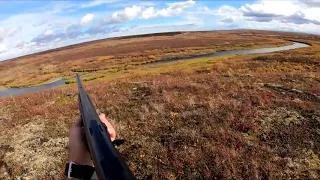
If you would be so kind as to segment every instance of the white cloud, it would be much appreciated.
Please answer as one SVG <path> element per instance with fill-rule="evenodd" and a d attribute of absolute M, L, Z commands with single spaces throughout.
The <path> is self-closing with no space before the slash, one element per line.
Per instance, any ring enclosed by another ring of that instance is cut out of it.
<path fill-rule="evenodd" d="M 153 18 L 158 17 L 164 16 L 165 17 L 176 15 L 178 15 L 182 13 L 183 11 L 183 9 L 193 6 L 195 3 L 196 2 L 192 0 L 188 0 L 188 1 L 183 2 L 167 3 L 168 7 L 163 9 L 157 10 L 154 9 L 154 7 L 150 7 L 143 11 L 142 14 L 142 18 L 145 19 Z"/>
<path fill-rule="evenodd" d="M 300 2 L 305 4 L 309 6 L 310 7 L 320 7 L 320 0 L 299 0 Z"/>
<path fill-rule="evenodd" d="M 49 30 L 45 31 L 44 35 L 47 36 L 49 36 L 53 34 L 53 31 L 52 30 Z"/>
<path fill-rule="evenodd" d="M 79 7 L 82 8 L 88 8 L 98 6 L 105 4 L 116 2 L 120 1 L 122 0 L 93 0 L 95 1 L 91 1 L 88 3 L 83 4 Z"/>
<path fill-rule="evenodd" d="M 167 11 L 173 11 L 173 13 L 178 12 L 176 11 L 181 12 L 182 9 L 187 8 L 195 4 L 195 1 L 193 0 L 187 0 L 189 1 L 182 2 L 168 3 L 169 7 L 168 6 Z"/>
<path fill-rule="evenodd" d="M 142 10 L 143 9 L 139 6 L 134 5 L 131 7 L 127 7 L 122 11 L 117 12 L 113 13 L 111 17 L 106 18 L 104 22 L 107 24 L 119 23 L 132 19 L 136 18 L 141 12 Z"/>
<path fill-rule="evenodd" d="M 204 14 L 208 16 L 209 15 L 215 16 L 223 18 L 222 20 L 221 18 L 222 23 L 224 21 L 233 22 L 242 18 L 242 14 L 240 10 L 228 5 L 223 5 L 216 9 L 210 9 L 206 6 L 199 9 L 201 10 L 197 12 L 193 12 L 196 14 L 200 14 L 202 15 Z"/>
<path fill-rule="evenodd" d="M 90 24 L 92 21 L 94 17 L 94 15 L 92 14 L 88 14 L 83 17 L 82 18 L 80 22 L 80 24 L 84 26 Z"/>
<path fill-rule="evenodd" d="M 122 12 L 116 13 L 116 16 L 121 16 L 119 17 L 123 16 L 126 16 L 130 19 L 132 19 L 136 17 L 137 17 L 137 16 L 141 11 L 141 7 L 137 6 L 133 6 L 130 8 L 125 8 L 124 12 Z"/>
<path fill-rule="evenodd" d="M 154 9 L 154 7 L 150 7 L 148 8 L 142 12 L 142 17 L 143 19 L 147 19 L 156 17 L 156 13 Z"/>
<path fill-rule="evenodd" d="M 280 1 L 268 1 L 264 0 L 254 4 L 247 4 L 243 6 L 242 5 L 240 9 L 244 14 L 248 13 L 259 14 L 267 14 L 282 15 L 287 16 L 292 14 L 297 11 L 301 9 L 301 7 L 297 4 L 293 3 L 293 1 L 282 0 Z"/>
<path fill-rule="evenodd" d="M 25 42 L 21 42 L 19 43 L 14 47 L 21 49 L 25 46 Z"/>
<path fill-rule="evenodd" d="M 73 23 L 78 21 L 78 17 L 66 16 L 62 16 L 54 14 L 49 13 L 50 9 L 46 9 L 42 11 L 38 10 L 32 13 L 26 13 L 14 14 L 4 19 L 0 19 L 0 41 L 2 38 L 2 42 L 0 44 L 5 44 L 6 51 L 0 54 L 0 61 L 11 58 L 19 56 L 36 52 L 36 47 L 41 43 L 37 44 L 36 42 L 31 42 L 33 39 L 41 35 L 46 37 L 50 39 L 49 37 L 54 37 L 54 33 L 58 33 L 64 30 L 68 26 Z M 38 27 L 34 28 L 35 23 Z M 48 34 L 45 36 L 44 34 Z"/>
<path fill-rule="evenodd" d="M 1 42 L 6 38 L 14 36 L 21 31 L 21 27 L 20 27 L 4 28 L 0 27 L 0 42 Z"/>
<path fill-rule="evenodd" d="M 7 49 L 5 45 L 4 44 L 0 44 L 0 54 L 6 51 Z"/>
<path fill-rule="evenodd" d="M 211 12 L 215 15 L 226 16 L 230 17 L 231 16 L 241 16 L 241 14 L 238 9 L 235 8 L 231 6 L 225 5 L 224 5 L 220 7 L 216 10 Z"/>
<path fill-rule="evenodd" d="M 2 42 L 4 38 L 7 34 L 7 32 L 4 28 L 0 28 L 0 42 Z"/>
<path fill-rule="evenodd" d="M 122 11 L 117 12 L 113 13 L 111 17 L 107 17 L 105 20 L 105 23 L 108 24 L 125 22 L 125 21 L 137 18 L 146 19 L 154 18 L 159 17 L 167 17 L 181 14 L 185 8 L 191 7 L 195 4 L 195 0 L 187 0 L 189 1 L 171 3 L 167 3 L 168 8 L 158 9 L 157 9 L 153 7 L 149 7 L 145 8 L 144 6 L 138 6 L 134 5 L 131 7 L 127 7 Z"/>
<path fill-rule="evenodd" d="M 118 9 L 119 8 L 132 7 L 134 5 L 142 7 L 147 7 L 156 6 L 164 3 L 160 1 L 142 0 L 134 0 L 128 1 L 120 0 L 115 3 L 110 3 L 108 4 L 108 8 L 114 8 Z"/>
<path fill-rule="evenodd" d="M 264 0 L 254 4 L 248 4 L 241 6 L 240 10 L 243 16 L 249 20 L 261 22 L 280 21 L 285 23 L 302 24 L 310 24 L 308 23 L 320 25 L 320 8 L 317 8 L 306 6 L 298 1 L 268 1 Z"/>
<path fill-rule="evenodd" d="M 233 17 L 229 18 L 226 18 L 221 20 L 221 22 L 228 23 L 233 23 L 235 20 L 235 18 Z"/>
<path fill-rule="evenodd" d="M 259 1 L 241 6 L 240 8 L 235 8 L 231 6 L 227 5 L 222 6 L 216 9 L 210 9 L 207 7 L 202 7 L 202 9 L 194 13 L 197 14 L 203 14 L 215 16 L 220 18 L 221 25 L 227 28 L 233 26 L 239 28 L 261 29 L 276 30 L 289 30 L 303 32 L 307 32 L 319 34 L 320 24 L 320 8 L 316 6 L 310 6 L 310 4 L 316 3 L 309 1 L 306 6 L 306 2 L 302 3 L 298 0 L 290 0 L 292 1 L 285 0 L 279 1 L 259 0 Z"/>

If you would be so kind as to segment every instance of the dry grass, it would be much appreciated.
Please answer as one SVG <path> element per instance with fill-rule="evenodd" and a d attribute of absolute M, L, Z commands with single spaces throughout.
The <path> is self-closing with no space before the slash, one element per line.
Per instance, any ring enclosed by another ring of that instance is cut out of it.
<path fill-rule="evenodd" d="M 0 63 L 0 85 L 8 87 L 20 87 L 36 85 L 58 77 L 62 77 L 67 79 L 73 76 L 77 73 L 96 72 L 103 74 L 108 71 L 127 69 L 148 62 L 163 60 L 216 52 L 216 51 L 236 49 L 246 49 L 256 47 L 264 47 L 288 44 L 284 39 L 271 37 L 263 37 L 263 35 L 271 32 L 258 31 L 254 31 L 257 35 L 250 38 L 241 35 L 242 31 L 223 31 L 219 32 L 199 32 L 177 33 L 167 33 L 156 36 L 151 36 L 127 38 L 119 38 L 103 40 L 68 47 L 37 54 L 31 55 Z"/>
<path fill-rule="evenodd" d="M 308 41 L 313 46 L 306 48 L 269 54 L 234 56 L 202 59 L 149 67 L 140 67 L 117 72 L 84 84 L 97 107 L 111 117 L 120 137 L 125 139 L 126 143 L 120 147 L 120 151 L 128 162 L 137 179 L 299 179 L 320 179 L 320 72 L 319 59 L 320 43 L 318 37 L 289 34 L 285 38 Z M 0 99 L 0 143 L 1 151 L 0 178 L 9 177 L 29 177 L 33 179 L 42 178 L 47 179 L 61 177 L 66 159 L 66 136 L 74 118 L 78 114 L 76 85 L 69 86 L 53 90 Z M 52 164 L 44 166 L 51 159 Z M 61 174 L 56 173 L 61 169 Z"/>

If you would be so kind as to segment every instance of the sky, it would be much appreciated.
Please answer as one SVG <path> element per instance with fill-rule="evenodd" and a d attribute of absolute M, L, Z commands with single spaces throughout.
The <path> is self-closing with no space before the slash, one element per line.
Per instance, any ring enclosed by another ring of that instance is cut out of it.
<path fill-rule="evenodd" d="M 61 1 L 20 1 L 0 1 L 0 61 L 55 48 L 93 40 L 120 36 L 133 35 L 159 32 L 180 31 L 217 30 L 242 29 L 260 29 L 265 30 L 288 31 L 320 34 L 320 0 L 225 0 L 221 1 L 215 0 L 173 0 L 167 1 L 153 0 L 127 0 Z"/>

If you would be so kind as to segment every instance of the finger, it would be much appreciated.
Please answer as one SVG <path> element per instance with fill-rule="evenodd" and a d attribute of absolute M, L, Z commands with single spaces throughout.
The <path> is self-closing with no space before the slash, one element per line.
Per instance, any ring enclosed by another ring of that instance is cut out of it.
<path fill-rule="evenodd" d="M 74 127 L 81 127 L 82 125 L 81 117 L 79 115 L 77 118 L 76 116 L 75 122 L 73 126 Z"/>
<path fill-rule="evenodd" d="M 104 113 L 100 113 L 99 116 L 100 120 L 106 120 L 106 117 Z"/>
<path fill-rule="evenodd" d="M 105 115 L 106 114 L 101 113 L 99 116 L 100 119 L 102 123 L 104 123 L 106 125 L 108 133 L 109 133 L 111 141 L 112 141 L 116 138 L 116 134 L 115 130 L 110 121 Z"/>
<path fill-rule="evenodd" d="M 98 115 L 101 114 L 103 113 L 98 109 L 96 109 L 96 112 Z"/>

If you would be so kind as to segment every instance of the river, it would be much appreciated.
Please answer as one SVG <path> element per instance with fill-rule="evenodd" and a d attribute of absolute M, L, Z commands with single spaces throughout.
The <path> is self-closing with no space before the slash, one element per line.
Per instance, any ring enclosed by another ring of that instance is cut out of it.
<path fill-rule="evenodd" d="M 176 59 L 164 60 L 152 62 L 150 62 L 143 65 L 155 65 L 162 64 L 179 61 L 189 60 L 193 60 L 201 58 L 215 57 L 233 55 L 253 54 L 264 53 L 276 52 L 280 51 L 289 50 L 306 47 L 309 47 L 309 45 L 307 44 L 295 42 L 294 44 L 290 45 L 272 48 L 262 48 L 256 49 L 240 50 L 222 51 L 214 53 L 196 56 L 184 58 Z"/>
<path fill-rule="evenodd" d="M 46 84 L 38 86 L 33 87 L 19 88 L 11 88 L 0 90 L 0 97 L 9 96 L 14 96 L 23 94 L 31 92 L 35 92 L 40 91 L 51 89 L 64 85 L 65 85 L 65 80 L 63 79 L 59 79 L 59 80 Z"/>
<path fill-rule="evenodd" d="M 309 45 L 302 43 L 301 43 L 296 42 L 291 45 L 284 46 L 272 48 L 261 48 L 257 49 L 241 50 L 223 51 L 210 54 L 196 56 L 192 57 L 176 59 L 165 60 L 147 63 L 143 65 L 155 65 L 168 63 L 185 60 L 193 60 L 201 58 L 214 57 L 232 55 L 249 54 L 266 53 L 275 52 L 294 49 L 308 47 Z M 0 97 L 10 96 L 14 96 L 23 94 L 33 92 L 41 91 L 55 88 L 60 86 L 65 85 L 65 80 L 61 79 L 51 83 L 33 87 L 21 88 L 11 88 L 0 90 Z"/>

